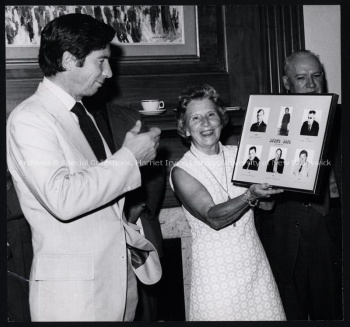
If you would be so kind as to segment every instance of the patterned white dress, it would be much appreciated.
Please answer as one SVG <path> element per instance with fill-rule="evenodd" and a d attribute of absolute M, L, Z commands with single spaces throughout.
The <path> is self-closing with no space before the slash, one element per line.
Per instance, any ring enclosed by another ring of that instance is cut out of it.
<path fill-rule="evenodd" d="M 189 321 L 228 321 L 285 320 L 285 316 L 278 290 L 265 253 L 255 228 L 253 211 L 249 210 L 236 222 L 236 226 L 230 225 L 218 231 L 213 229 L 193 216 L 183 207 L 184 212 L 190 226 L 193 240 L 192 247 L 192 262 Z M 191 150 L 195 155 L 188 151 L 180 161 L 175 165 L 183 169 L 203 184 L 212 196 L 215 204 L 223 203 L 228 200 L 228 196 L 218 182 L 226 188 L 226 176 L 228 180 L 228 189 L 230 197 L 234 198 L 245 192 L 246 188 L 234 186 L 230 181 L 232 174 L 237 148 L 236 146 L 223 146 L 219 143 L 221 152 L 217 155 L 207 155 L 199 151 L 192 145 Z M 211 174 L 203 165 L 206 165 L 215 176 L 218 181 Z M 224 169 L 226 164 L 226 175 Z"/>

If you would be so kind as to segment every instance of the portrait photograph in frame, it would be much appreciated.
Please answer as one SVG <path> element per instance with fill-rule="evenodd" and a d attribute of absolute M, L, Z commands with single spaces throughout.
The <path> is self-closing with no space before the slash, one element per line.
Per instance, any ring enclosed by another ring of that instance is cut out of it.
<path fill-rule="evenodd" d="M 87 14 L 112 26 L 116 31 L 116 36 L 112 43 L 122 49 L 124 57 L 128 60 L 138 60 L 142 58 L 162 57 L 195 58 L 199 56 L 198 47 L 197 14 L 196 6 L 152 6 L 148 5 L 132 6 L 109 6 L 105 5 L 75 6 L 30 5 L 28 6 L 5 6 L 5 39 L 6 61 L 10 63 L 30 63 L 37 62 L 38 53 L 40 42 L 40 33 L 48 22 L 59 16 L 74 13 Z"/>
<path fill-rule="evenodd" d="M 331 164 L 327 158 L 327 152 L 333 119 L 338 98 L 337 94 L 331 93 L 327 94 L 296 94 L 290 95 L 256 94 L 250 95 L 243 126 L 242 133 L 232 178 L 233 183 L 239 185 L 249 185 L 255 183 L 267 183 L 274 187 L 303 193 L 318 194 L 320 185 L 325 167 Z"/>

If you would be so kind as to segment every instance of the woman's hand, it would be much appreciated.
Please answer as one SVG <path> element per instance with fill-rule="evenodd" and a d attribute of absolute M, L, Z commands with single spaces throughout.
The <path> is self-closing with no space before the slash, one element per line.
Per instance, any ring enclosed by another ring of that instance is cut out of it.
<path fill-rule="evenodd" d="M 278 194 L 283 192 L 283 190 L 281 189 L 272 189 L 270 185 L 268 183 L 265 183 L 261 184 L 252 184 L 249 188 L 249 190 L 251 194 L 250 200 L 253 201 L 257 199 L 264 198 L 268 198 L 272 195 Z"/>

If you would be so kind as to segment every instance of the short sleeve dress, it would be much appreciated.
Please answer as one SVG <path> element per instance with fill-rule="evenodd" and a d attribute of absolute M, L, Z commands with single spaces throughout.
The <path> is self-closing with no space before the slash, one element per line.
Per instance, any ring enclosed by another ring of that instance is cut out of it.
<path fill-rule="evenodd" d="M 286 320 L 285 315 L 277 287 L 265 253 L 255 228 L 253 210 L 248 210 L 237 222 L 217 231 L 213 229 L 193 216 L 183 207 L 184 212 L 190 226 L 192 238 L 192 262 L 189 317 L 190 321 L 249 321 Z M 194 145 L 175 166 L 183 169 L 203 184 L 211 195 L 215 204 L 223 203 L 228 200 L 228 196 L 224 189 L 228 186 L 228 192 L 231 198 L 235 198 L 245 192 L 246 188 L 235 186 L 230 182 L 237 150 L 237 146 L 223 146 L 219 142 L 220 152 L 216 155 L 207 155 L 197 150 Z M 170 177 L 170 183 L 173 189 L 172 181 Z"/>

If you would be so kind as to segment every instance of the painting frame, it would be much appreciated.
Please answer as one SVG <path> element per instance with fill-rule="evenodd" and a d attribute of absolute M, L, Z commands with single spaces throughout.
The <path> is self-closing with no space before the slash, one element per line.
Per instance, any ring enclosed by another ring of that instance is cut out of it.
<path fill-rule="evenodd" d="M 334 117 L 338 99 L 338 95 L 333 93 L 325 94 L 254 94 L 250 95 L 243 125 L 242 134 L 237 153 L 232 178 L 232 182 L 237 185 L 246 186 L 256 183 L 268 183 L 273 187 L 291 191 L 312 194 L 319 194 L 322 181 L 326 167 L 332 163 L 327 159 L 327 154 Z"/>
<path fill-rule="evenodd" d="M 112 42 L 112 46 L 120 49 L 117 51 L 112 51 L 112 56 L 111 60 L 115 59 L 114 54 L 118 53 L 118 60 L 129 62 L 144 60 L 142 61 L 151 61 L 164 59 L 169 60 L 181 60 L 185 59 L 194 60 L 199 60 L 199 47 L 198 24 L 197 6 L 182 6 L 184 29 L 184 44 L 178 44 L 163 43 L 159 44 L 146 44 L 116 43 Z M 6 64 L 14 65 L 19 64 L 38 64 L 38 55 L 39 45 L 24 45 L 22 46 L 5 46 L 5 52 Z"/>

